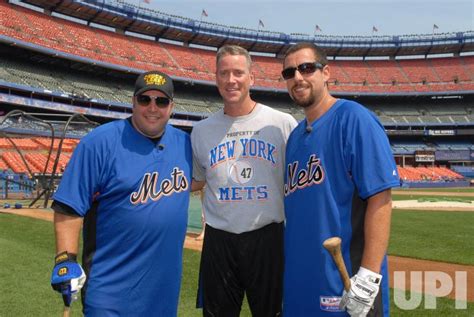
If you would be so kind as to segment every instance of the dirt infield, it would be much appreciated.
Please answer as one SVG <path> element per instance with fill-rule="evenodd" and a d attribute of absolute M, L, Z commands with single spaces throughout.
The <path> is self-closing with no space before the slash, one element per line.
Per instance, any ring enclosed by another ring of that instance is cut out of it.
<path fill-rule="evenodd" d="M 459 294 L 458 295 L 462 298 L 461 294 L 466 294 L 467 301 L 474 302 L 474 290 L 472 286 L 474 283 L 474 266 L 462 265 L 440 262 L 393 256 L 389 256 L 388 259 L 389 265 L 390 287 L 394 288 L 394 271 L 401 271 L 405 273 L 405 280 L 406 282 L 405 289 L 410 289 L 411 285 L 409 278 L 411 272 L 437 272 L 441 272 L 446 273 L 450 276 L 452 281 L 456 281 L 455 278 L 456 272 L 466 272 L 467 276 L 466 285 L 457 285 Z M 453 289 L 448 297 L 455 300 L 455 295 L 456 288 L 453 287 Z M 425 293 L 424 284 L 421 287 Z M 431 292 L 427 291 L 432 295 L 436 295 Z M 413 285 L 415 290 L 417 288 Z"/>
<path fill-rule="evenodd" d="M 457 291 L 461 294 L 466 293 L 468 302 L 474 302 L 474 291 L 473 287 L 467 287 L 474 285 L 474 266 L 461 265 L 439 262 L 392 256 L 389 256 L 390 287 L 393 287 L 394 283 L 394 271 L 401 271 L 405 272 L 406 280 L 406 284 L 405 289 L 410 289 L 411 284 L 408 278 L 410 276 L 410 272 L 417 271 L 425 272 L 430 271 L 435 271 L 447 273 L 454 282 L 456 272 L 466 272 L 467 276 L 467 281 L 466 285 L 467 289 L 463 288 L 458 288 Z M 0 213 L 7 213 L 31 217 L 48 221 L 53 221 L 53 214 L 51 211 L 39 209 L 0 209 Z M 196 240 L 197 234 L 187 234 L 185 241 L 185 248 L 201 251 L 202 246 L 202 241 Z M 455 299 L 455 290 L 454 288 L 448 297 Z"/>
<path fill-rule="evenodd" d="M 461 211 L 474 212 L 474 204 L 468 201 L 464 202 L 452 201 L 432 201 L 434 202 L 426 201 L 420 202 L 417 200 L 410 199 L 412 200 L 402 200 L 392 201 L 392 205 L 393 209 L 405 209 L 427 211 Z"/>
<path fill-rule="evenodd" d="M 51 211 L 40 209 L 8 209 L 0 208 L 0 213 L 6 213 L 30 217 L 49 221 L 53 221 L 53 212 Z"/>

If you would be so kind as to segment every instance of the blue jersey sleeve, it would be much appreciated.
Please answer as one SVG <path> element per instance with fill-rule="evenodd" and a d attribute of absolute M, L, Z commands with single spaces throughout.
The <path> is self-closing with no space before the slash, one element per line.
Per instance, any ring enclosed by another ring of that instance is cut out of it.
<path fill-rule="evenodd" d="M 57 191 L 54 195 L 54 199 L 71 207 L 79 216 L 84 216 L 90 208 L 93 201 L 94 195 L 100 191 L 99 187 L 101 175 L 105 168 L 103 163 L 105 160 L 103 151 L 94 140 L 93 136 L 86 136 L 79 144 L 76 148 L 70 160 L 64 173 Z"/>
<path fill-rule="evenodd" d="M 345 160 L 361 198 L 366 199 L 371 196 L 389 188 L 399 186 L 399 179 L 397 170 L 389 142 L 383 127 L 377 118 L 367 110 L 361 107 L 354 107 L 347 121 L 346 132 L 346 147 Z"/>

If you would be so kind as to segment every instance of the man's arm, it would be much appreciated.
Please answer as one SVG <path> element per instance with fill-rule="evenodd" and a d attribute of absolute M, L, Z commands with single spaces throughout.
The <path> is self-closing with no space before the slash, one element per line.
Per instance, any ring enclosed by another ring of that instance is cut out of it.
<path fill-rule="evenodd" d="M 391 216 L 391 188 L 369 198 L 365 218 L 364 234 L 365 238 L 365 244 L 361 266 L 356 274 L 351 279 L 351 287 L 349 291 L 344 290 L 340 304 L 340 308 L 346 310 L 350 315 L 359 317 L 366 316 L 372 307 L 379 290 L 382 277 L 379 273 L 381 268 L 381 264 L 386 252 L 389 240 Z"/>
<path fill-rule="evenodd" d="M 365 225 L 364 229 L 365 239 L 365 244 L 361 266 L 374 272 L 379 273 L 384 256 L 385 256 L 389 241 L 392 208 L 391 189 L 388 189 L 377 194 L 369 198 L 365 218 Z"/>
<path fill-rule="evenodd" d="M 54 218 L 54 222 L 56 241 L 56 251 L 55 264 L 51 278 L 51 286 L 62 295 L 65 307 L 69 307 L 73 301 L 77 300 L 79 292 L 83 286 L 86 280 L 86 276 L 83 269 L 76 261 L 79 248 L 79 239 L 83 218 L 77 215 L 72 214 L 66 214 L 58 211 L 60 210 L 64 211 L 65 206 L 62 207 L 53 201 Z"/>
<path fill-rule="evenodd" d="M 193 192 L 199 190 L 200 190 L 205 186 L 206 182 L 204 181 L 197 181 L 193 178 L 191 186 L 191 191 Z"/>
<path fill-rule="evenodd" d="M 78 254 L 80 232 L 82 227 L 83 219 L 82 217 L 70 215 L 62 214 L 64 213 L 54 212 L 54 223 L 56 239 L 56 254 L 66 251 L 73 254 Z"/>

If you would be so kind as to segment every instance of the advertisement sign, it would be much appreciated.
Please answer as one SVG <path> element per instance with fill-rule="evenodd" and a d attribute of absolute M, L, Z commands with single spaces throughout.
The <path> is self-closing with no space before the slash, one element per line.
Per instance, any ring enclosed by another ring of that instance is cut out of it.
<path fill-rule="evenodd" d="M 456 130 L 428 130 L 428 135 L 433 136 L 452 136 L 456 134 L 455 131 Z"/>
<path fill-rule="evenodd" d="M 470 161 L 471 159 L 471 151 L 469 150 L 439 150 L 435 151 L 435 157 L 436 161 Z"/>
<path fill-rule="evenodd" d="M 415 151 L 415 161 L 418 162 L 434 162 L 435 160 L 435 152 L 431 151 Z"/>

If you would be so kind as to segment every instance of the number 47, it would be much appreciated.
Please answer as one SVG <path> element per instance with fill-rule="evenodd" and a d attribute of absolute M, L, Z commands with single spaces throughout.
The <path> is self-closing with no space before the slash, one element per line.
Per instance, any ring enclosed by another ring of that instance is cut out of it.
<path fill-rule="evenodd" d="M 251 177 L 251 168 L 243 168 L 240 174 L 243 178 L 247 179 Z"/>

